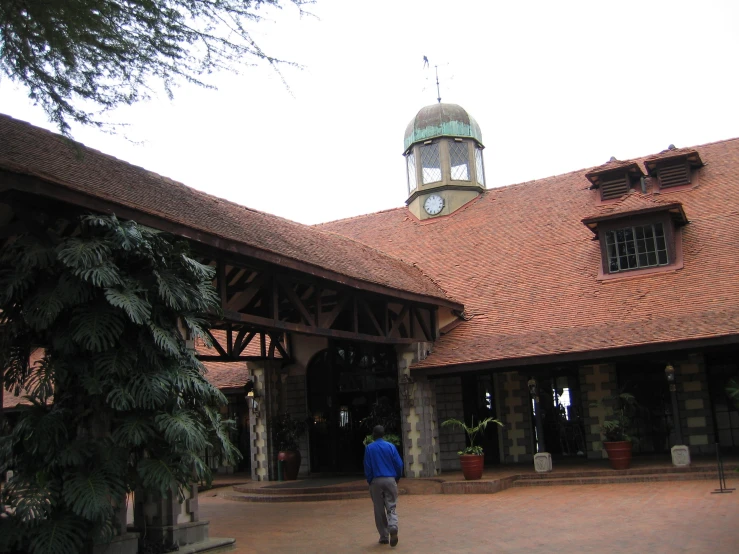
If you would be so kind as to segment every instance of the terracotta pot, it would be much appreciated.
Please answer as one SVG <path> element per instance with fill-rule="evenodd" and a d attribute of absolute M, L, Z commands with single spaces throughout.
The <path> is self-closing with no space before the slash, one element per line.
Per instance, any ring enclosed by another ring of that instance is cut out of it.
<path fill-rule="evenodd" d="M 478 480 L 482 477 L 484 465 L 484 455 L 464 454 L 460 456 L 460 461 L 463 474 L 466 480 Z"/>
<path fill-rule="evenodd" d="M 606 449 L 611 466 L 613 469 L 620 470 L 628 469 L 630 466 L 632 455 L 632 443 L 629 441 L 620 441 L 616 442 L 604 442 L 604 448 Z"/>
<path fill-rule="evenodd" d="M 296 480 L 298 475 L 301 463 L 301 455 L 299 451 L 280 451 L 278 454 L 278 461 L 283 461 L 283 480 Z"/>

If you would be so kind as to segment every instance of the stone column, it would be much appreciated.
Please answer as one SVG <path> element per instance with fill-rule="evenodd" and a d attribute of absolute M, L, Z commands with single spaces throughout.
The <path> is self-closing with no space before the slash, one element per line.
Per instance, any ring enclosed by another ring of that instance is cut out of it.
<path fill-rule="evenodd" d="M 681 360 L 673 360 L 677 390 L 680 420 L 685 443 L 693 454 L 713 454 L 716 440 L 708 388 L 706 364 L 703 355 L 698 353 Z"/>
<path fill-rule="evenodd" d="M 182 546 L 207 541 L 209 537 L 208 522 L 199 520 L 198 499 L 198 484 L 192 484 L 185 492 L 185 500 L 180 502 L 176 488 L 171 489 L 164 498 L 158 493 L 140 490 L 135 493 L 134 518 L 134 529 L 144 538 L 150 541 L 167 546 L 173 545 Z"/>
<path fill-rule="evenodd" d="M 405 467 L 406 477 L 426 477 L 438 475 L 441 471 L 439 452 L 438 429 L 434 388 L 425 375 L 416 372 L 411 376 L 409 367 L 412 363 L 425 357 L 432 346 L 428 343 L 417 343 L 413 348 L 399 352 L 398 361 L 398 372 L 399 380 L 404 374 L 412 378 L 410 401 L 406 402 L 400 394 L 402 419 L 401 424 L 403 435 L 403 455 Z"/>
<path fill-rule="evenodd" d="M 259 407 L 258 412 L 250 414 L 251 466 L 252 481 L 265 481 L 277 479 L 275 463 L 276 455 L 270 430 L 269 423 L 276 410 L 276 400 L 279 362 L 248 362 L 247 366 L 254 384 L 254 389 Z"/>
<path fill-rule="evenodd" d="M 530 396 L 527 384 L 527 377 L 517 371 L 504 373 L 500 376 L 503 384 L 503 405 L 501 411 L 501 420 L 504 425 L 503 432 L 503 438 L 505 455 L 504 462 L 509 463 L 532 461 L 535 448 L 533 443 L 534 437 L 532 430 Z"/>
<path fill-rule="evenodd" d="M 588 459 L 601 459 L 606 457 L 601 434 L 601 426 L 607 416 L 613 414 L 613 408 L 607 403 L 603 403 L 604 399 L 618 395 L 618 388 L 616 380 L 616 367 L 612 364 L 596 364 L 580 366 L 579 373 L 582 395 L 582 403 L 584 414 L 585 436 Z"/>

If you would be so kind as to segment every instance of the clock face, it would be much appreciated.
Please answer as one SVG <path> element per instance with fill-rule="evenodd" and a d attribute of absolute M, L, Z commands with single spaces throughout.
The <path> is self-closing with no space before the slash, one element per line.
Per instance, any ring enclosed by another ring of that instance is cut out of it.
<path fill-rule="evenodd" d="M 424 208 L 426 212 L 430 215 L 435 215 L 439 214 L 442 210 L 444 206 L 444 199 L 440 196 L 435 194 L 427 197 L 424 203 Z"/>

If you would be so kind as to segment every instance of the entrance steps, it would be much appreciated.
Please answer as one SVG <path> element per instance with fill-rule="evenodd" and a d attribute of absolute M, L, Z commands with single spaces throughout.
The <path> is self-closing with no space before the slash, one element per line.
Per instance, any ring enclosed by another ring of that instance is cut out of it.
<path fill-rule="evenodd" d="M 365 480 L 351 482 L 337 483 L 326 482 L 320 485 L 310 482 L 318 480 L 304 480 L 306 481 L 286 482 L 264 486 L 242 485 L 233 486 L 233 492 L 219 494 L 221 498 L 242 502 L 311 502 L 356 499 L 365 499 L 369 497 L 368 485 Z M 399 487 L 399 494 L 406 494 L 405 490 Z"/>

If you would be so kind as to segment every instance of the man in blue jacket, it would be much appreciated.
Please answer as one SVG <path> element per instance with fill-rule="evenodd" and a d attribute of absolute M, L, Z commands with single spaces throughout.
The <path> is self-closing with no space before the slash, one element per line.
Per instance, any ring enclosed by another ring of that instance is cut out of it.
<path fill-rule="evenodd" d="M 364 460 L 365 475 L 370 487 L 370 494 L 373 502 L 376 527 L 380 535 L 379 543 L 384 544 L 389 543 L 393 548 L 398 542 L 398 518 L 396 512 L 396 507 L 398 492 L 397 483 L 402 475 L 403 463 L 395 446 L 384 440 L 384 427 L 379 425 L 373 428 L 373 442 L 366 446 Z"/>

